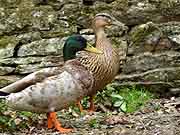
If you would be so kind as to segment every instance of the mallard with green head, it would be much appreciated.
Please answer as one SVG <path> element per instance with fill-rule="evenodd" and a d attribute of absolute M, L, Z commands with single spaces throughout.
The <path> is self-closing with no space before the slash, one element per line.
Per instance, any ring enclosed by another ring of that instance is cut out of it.
<path fill-rule="evenodd" d="M 111 43 L 109 39 L 107 38 L 104 30 L 106 26 L 115 25 L 122 25 L 121 23 L 109 15 L 103 13 L 96 15 L 92 23 L 96 38 L 96 47 L 95 52 L 91 47 L 87 49 L 89 51 L 80 51 L 74 60 L 67 60 L 72 58 L 70 57 L 66 57 L 66 61 L 63 67 L 56 68 L 46 69 L 36 72 L 13 84 L 1 89 L 1 91 L 8 92 L 13 92 L 16 88 L 16 93 L 12 93 L 6 97 L 8 105 L 12 107 L 19 110 L 33 111 L 35 112 L 44 113 L 42 112 L 48 113 L 48 127 L 50 128 L 54 127 L 62 133 L 71 131 L 71 129 L 66 129 L 62 128 L 60 124 L 57 120 L 55 111 L 57 111 L 67 107 L 73 103 L 77 101 L 81 111 L 82 107 L 79 101 L 85 96 L 90 96 L 90 110 L 94 110 L 93 98 L 97 91 L 102 89 L 109 83 L 110 83 L 118 72 L 120 66 L 120 62 L 118 52 L 113 48 Z"/>
<path fill-rule="evenodd" d="M 8 93 L 13 93 L 18 92 L 29 86 L 38 82 L 40 82 L 47 77 L 52 76 L 58 74 L 62 72 L 61 67 L 49 67 L 51 68 L 46 68 L 39 71 L 37 71 L 27 76 L 20 80 L 9 85 L 5 87 L 0 89 L 0 96 L 3 95 L 3 92 Z M 79 51 L 85 50 L 90 52 L 97 53 L 102 53 L 101 51 L 95 48 L 90 44 L 89 44 L 85 38 L 80 35 L 73 35 L 69 37 L 68 37 L 64 44 L 63 51 L 63 56 L 64 62 L 69 61 L 67 60 L 75 59 L 76 57 L 76 53 Z"/>
<path fill-rule="evenodd" d="M 48 113 L 48 128 L 52 128 L 54 127 L 62 133 L 65 133 L 71 131 L 71 129 L 66 129 L 62 128 L 56 117 L 55 111 L 60 110 L 75 102 L 80 98 L 84 97 L 91 88 L 93 84 L 93 78 L 91 74 L 80 64 L 79 60 L 75 59 L 77 51 L 85 50 L 97 53 L 102 53 L 102 52 L 93 47 L 88 43 L 86 39 L 79 35 L 73 35 L 68 38 L 65 43 L 63 49 L 63 56 L 65 63 L 63 67 L 53 67 L 40 70 L 29 75 L 20 80 L 5 87 L 0 90 L 0 94 L 1 98 L 5 98 L 7 100 L 7 104 L 11 107 L 18 110 L 29 111 L 40 113 Z"/>

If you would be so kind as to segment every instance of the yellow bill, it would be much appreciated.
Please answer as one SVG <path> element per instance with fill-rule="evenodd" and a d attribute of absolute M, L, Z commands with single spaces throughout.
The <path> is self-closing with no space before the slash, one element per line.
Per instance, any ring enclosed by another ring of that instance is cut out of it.
<path fill-rule="evenodd" d="M 87 45 L 85 49 L 84 50 L 95 53 L 100 54 L 104 53 L 100 50 L 94 47 L 89 43 L 87 43 Z"/>

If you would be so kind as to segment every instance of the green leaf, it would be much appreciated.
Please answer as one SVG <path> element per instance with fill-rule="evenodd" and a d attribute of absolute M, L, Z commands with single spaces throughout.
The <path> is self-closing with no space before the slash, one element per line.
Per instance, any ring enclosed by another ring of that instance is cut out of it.
<path fill-rule="evenodd" d="M 13 129 L 17 128 L 16 127 L 16 125 L 13 119 L 11 119 L 8 123 L 9 127 Z"/>
<path fill-rule="evenodd" d="M 108 86 L 107 84 L 106 89 L 110 91 L 115 91 L 115 88 L 109 85 Z"/>
<path fill-rule="evenodd" d="M 31 112 L 22 111 L 21 113 L 20 111 L 20 114 L 27 117 L 30 117 L 34 114 Z"/>
<path fill-rule="evenodd" d="M 116 101 L 113 105 L 115 107 L 120 107 L 124 101 L 120 100 Z"/>
<path fill-rule="evenodd" d="M 9 121 L 9 118 L 4 116 L 0 116 L 0 123 L 3 123 L 1 124 L 6 123 Z"/>
<path fill-rule="evenodd" d="M 112 98 L 116 98 L 121 100 L 125 99 L 123 97 L 118 94 L 112 94 L 111 96 Z"/>
<path fill-rule="evenodd" d="M 120 105 L 120 109 L 124 112 L 127 112 L 127 103 L 125 102 L 123 102 L 121 106 Z"/>
<path fill-rule="evenodd" d="M 95 119 L 91 119 L 89 122 L 89 126 L 93 127 L 94 128 L 100 127 L 99 126 L 99 122 Z"/>

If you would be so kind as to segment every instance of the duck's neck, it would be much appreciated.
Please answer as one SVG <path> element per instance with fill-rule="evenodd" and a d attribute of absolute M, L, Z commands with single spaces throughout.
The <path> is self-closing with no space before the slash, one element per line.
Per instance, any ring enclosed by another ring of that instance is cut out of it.
<path fill-rule="evenodd" d="M 106 36 L 105 32 L 103 28 L 97 28 L 95 31 L 96 38 L 106 38 Z"/>
<path fill-rule="evenodd" d="M 96 42 L 96 48 L 101 48 L 99 49 L 107 50 L 108 48 L 108 50 L 112 48 L 110 41 L 108 39 L 104 30 L 104 28 L 99 28 L 95 30 Z"/>

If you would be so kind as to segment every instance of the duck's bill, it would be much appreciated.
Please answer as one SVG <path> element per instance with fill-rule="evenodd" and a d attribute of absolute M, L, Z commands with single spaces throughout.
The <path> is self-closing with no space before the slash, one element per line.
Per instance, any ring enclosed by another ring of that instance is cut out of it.
<path fill-rule="evenodd" d="M 100 54 L 104 53 L 100 50 L 94 47 L 89 43 L 87 43 L 87 46 L 84 50 L 95 53 Z"/>

